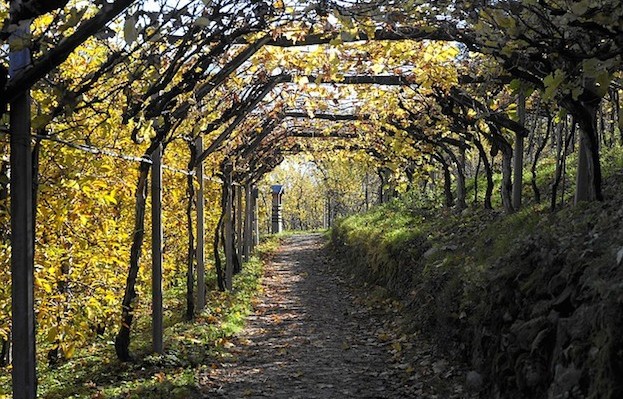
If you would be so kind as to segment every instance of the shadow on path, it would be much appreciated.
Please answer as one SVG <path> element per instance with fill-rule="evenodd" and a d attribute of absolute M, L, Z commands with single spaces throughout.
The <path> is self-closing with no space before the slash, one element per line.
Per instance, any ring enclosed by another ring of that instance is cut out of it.
<path fill-rule="evenodd" d="M 288 238 L 266 270 L 263 282 L 264 291 L 255 307 L 255 313 L 248 318 L 247 326 L 229 350 L 232 357 L 199 376 L 202 391 L 207 397 L 296 399 L 303 398 L 416 398 L 406 372 L 392 365 L 391 346 L 379 336 L 383 324 L 366 307 L 353 303 L 353 295 L 343 281 L 334 273 L 322 248 L 323 242 L 321 235 L 301 235 Z"/>

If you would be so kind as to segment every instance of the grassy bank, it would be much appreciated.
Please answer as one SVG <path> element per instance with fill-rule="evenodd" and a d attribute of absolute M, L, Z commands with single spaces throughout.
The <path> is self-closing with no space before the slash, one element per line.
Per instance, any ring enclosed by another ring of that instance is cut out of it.
<path fill-rule="evenodd" d="M 623 371 L 623 341 L 619 333 L 623 323 L 623 273 L 619 264 L 623 255 L 623 203 L 620 193 L 623 188 L 623 175 L 612 170 L 605 182 L 606 201 L 565 208 L 552 215 L 543 204 L 531 204 L 509 217 L 495 211 L 471 208 L 459 213 L 443 209 L 425 209 L 411 202 L 397 200 L 362 215 L 352 216 L 337 223 L 332 230 L 332 242 L 338 254 L 348 260 L 348 270 L 370 283 L 377 285 L 404 302 L 410 329 L 426 334 L 446 350 L 470 363 L 474 370 L 484 377 L 483 393 L 507 398 L 570 397 L 614 398 L 623 396 L 623 389 L 619 377 Z"/>

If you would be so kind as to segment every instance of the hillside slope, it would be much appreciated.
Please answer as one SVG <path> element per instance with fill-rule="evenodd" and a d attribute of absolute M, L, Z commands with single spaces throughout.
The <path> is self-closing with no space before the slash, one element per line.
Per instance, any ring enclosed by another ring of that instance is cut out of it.
<path fill-rule="evenodd" d="M 462 356 L 484 379 L 482 397 L 523 398 L 623 398 L 623 338 L 620 333 L 623 326 L 623 272 L 620 266 L 623 256 L 623 172 L 610 176 L 605 183 L 607 201 L 568 207 L 552 214 L 539 205 L 532 205 L 509 217 L 496 212 L 470 208 L 458 214 L 448 210 L 422 210 L 398 201 L 377 208 L 366 214 L 353 216 L 340 221 L 332 230 L 332 243 L 337 253 L 347 259 L 350 270 L 370 283 L 382 286 L 405 303 L 411 328 L 427 334 L 451 353 Z"/>

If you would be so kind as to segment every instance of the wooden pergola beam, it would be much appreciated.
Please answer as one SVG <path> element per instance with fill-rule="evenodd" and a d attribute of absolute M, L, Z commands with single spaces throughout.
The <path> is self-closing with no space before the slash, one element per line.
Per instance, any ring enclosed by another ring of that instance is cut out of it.
<path fill-rule="evenodd" d="M 344 36 L 339 32 L 334 32 L 327 34 L 311 34 L 301 38 L 288 38 L 284 36 L 280 36 L 269 41 L 266 45 L 270 46 L 285 47 L 307 46 L 312 45 L 329 44 L 337 40 L 344 42 L 351 42 L 375 40 L 378 41 L 423 40 L 453 41 L 457 40 L 456 35 L 450 32 L 449 29 L 442 29 L 426 27 L 402 27 L 391 30 L 387 29 L 377 29 L 372 36 L 362 30 L 355 35 Z"/>
<path fill-rule="evenodd" d="M 325 113 L 314 114 L 312 118 L 308 113 L 295 111 L 289 111 L 284 113 L 284 117 L 299 118 L 314 119 L 318 119 L 327 120 L 335 122 L 344 121 L 370 120 L 370 115 L 339 114 L 323 114 Z"/>
<path fill-rule="evenodd" d="M 352 139 L 359 138 L 360 135 L 353 133 L 331 133 L 327 134 L 323 133 L 319 133 L 311 131 L 302 131 L 298 132 L 290 133 L 289 137 L 301 138 L 320 139 Z"/>

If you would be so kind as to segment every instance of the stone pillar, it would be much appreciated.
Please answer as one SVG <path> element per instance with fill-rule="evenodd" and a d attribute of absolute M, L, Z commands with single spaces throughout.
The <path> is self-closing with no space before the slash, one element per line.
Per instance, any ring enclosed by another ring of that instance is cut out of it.
<path fill-rule="evenodd" d="M 271 187 L 272 193 L 272 204 L 271 233 L 275 234 L 279 233 L 283 231 L 282 202 L 282 196 L 284 192 L 284 189 L 282 185 L 274 185 Z"/>

